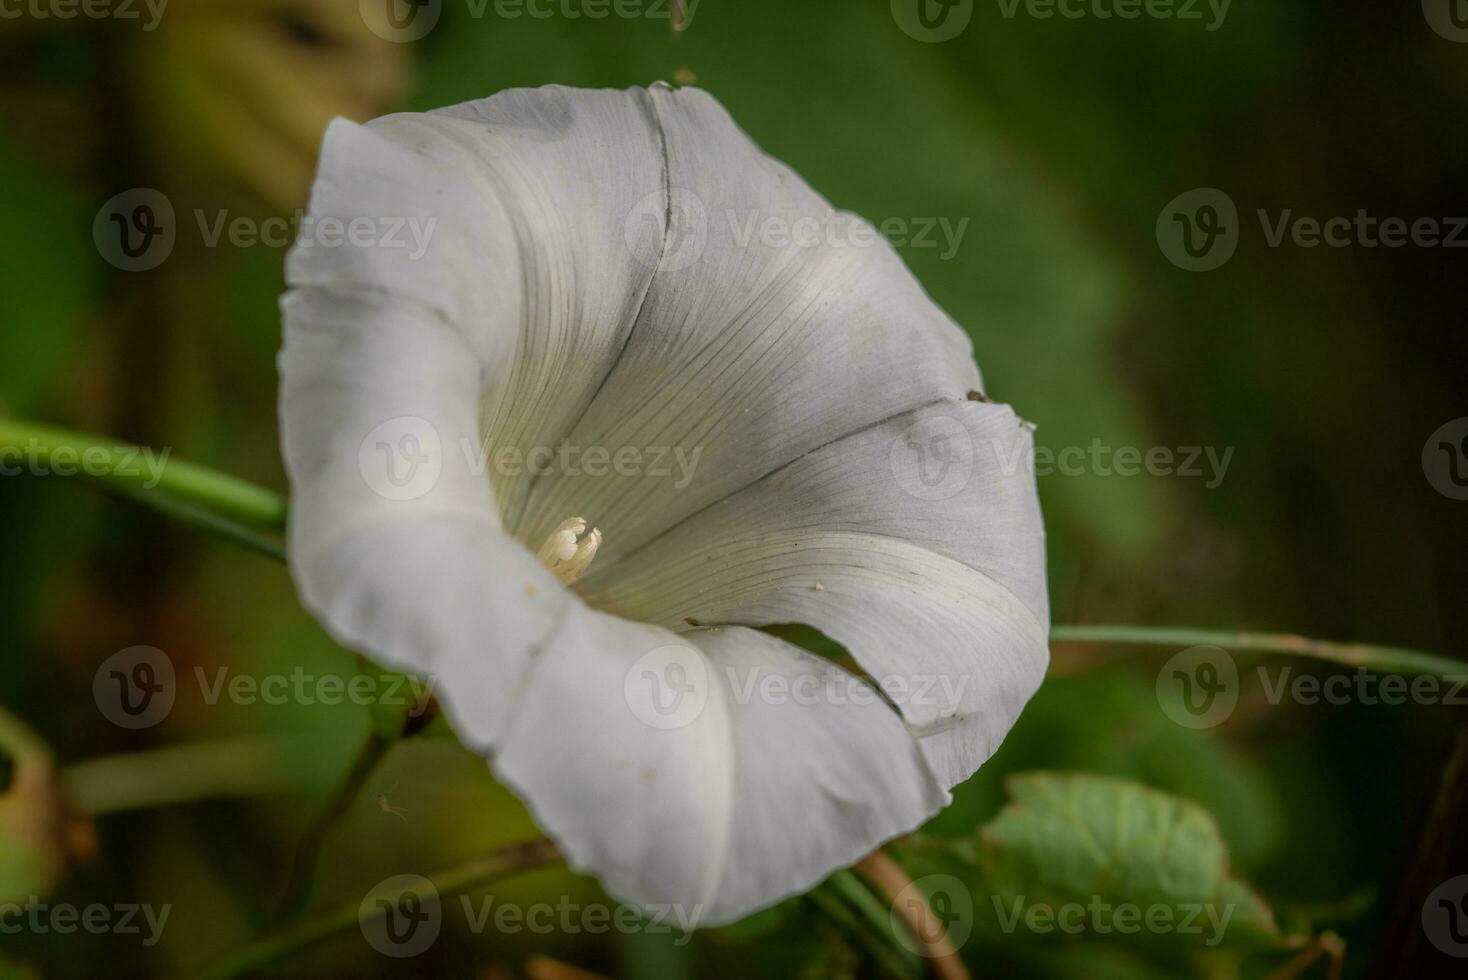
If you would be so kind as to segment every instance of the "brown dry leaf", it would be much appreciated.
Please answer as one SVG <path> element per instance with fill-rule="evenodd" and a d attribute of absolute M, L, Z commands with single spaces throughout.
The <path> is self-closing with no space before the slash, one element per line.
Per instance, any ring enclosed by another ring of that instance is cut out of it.
<path fill-rule="evenodd" d="M 70 867 L 95 853 L 95 834 L 89 819 L 75 811 L 63 796 L 61 783 L 48 748 L 30 729 L 0 709 L 0 753 L 12 760 L 13 770 L 9 784 L 0 795 L 0 900 L 22 901 L 52 891 Z"/>

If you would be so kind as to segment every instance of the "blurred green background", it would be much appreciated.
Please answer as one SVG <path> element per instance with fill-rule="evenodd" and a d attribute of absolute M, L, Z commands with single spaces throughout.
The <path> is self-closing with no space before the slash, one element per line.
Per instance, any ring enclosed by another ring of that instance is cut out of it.
<path fill-rule="evenodd" d="M 283 248 L 206 246 L 194 210 L 260 219 L 302 207 L 325 119 L 437 106 L 540 83 L 621 87 L 672 78 L 708 88 L 755 139 L 833 202 L 871 219 L 968 221 L 955 251 L 909 242 L 899 250 L 933 298 L 970 332 L 990 392 L 1036 423 L 1039 446 L 1233 447 L 1225 479 L 1043 475 L 1054 622 L 1171 624 L 1293 631 L 1464 655 L 1466 504 L 1436 492 L 1420 462 L 1429 433 L 1468 411 L 1462 293 L 1468 262 L 1453 248 L 1269 245 L 1255 215 L 1447 217 L 1468 214 L 1468 46 L 1435 33 L 1417 3 L 1352 7 L 1317 0 L 1235 1 L 1215 31 L 1203 20 L 1036 17 L 981 2 L 956 38 L 929 44 L 904 32 L 888 3 L 700 0 L 677 37 L 665 17 L 506 16 L 451 0 L 425 39 L 396 45 L 369 33 L 356 0 L 171 0 L 154 29 L 122 19 L 0 19 L 0 404 L 5 412 L 153 445 L 284 491 L 274 398 Z M 0 936 L 0 969 L 66 977 L 183 974 L 267 928 L 298 833 L 369 726 L 360 707 L 207 705 L 189 683 L 164 724 L 132 733 L 109 724 L 91 699 L 92 673 L 113 652 L 141 643 L 164 649 L 181 671 L 352 673 L 358 666 L 301 611 L 283 567 L 58 477 L 0 477 L 6 548 L 0 593 L 0 702 L 42 734 L 62 763 L 210 739 L 288 737 L 288 794 L 125 811 L 98 819 L 95 854 L 65 877 L 52 901 L 172 903 L 163 941 L 148 949 L 126 935 Z M 961 838 L 1000 809 L 1007 772 L 1081 769 L 1131 778 L 1200 803 L 1217 817 L 1235 870 L 1289 917 L 1343 935 L 1347 976 L 1453 975 L 1418 933 L 1422 897 L 1441 880 L 1467 870 L 1461 789 L 1437 792 L 1464 711 L 1450 706 L 1270 705 L 1250 667 L 1274 662 L 1247 654 L 1241 708 L 1219 729 L 1191 731 L 1166 719 L 1152 691 L 1167 652 L 1057 645 L 1051 678 L 996 757 L 928 831 Z M 675 946 L 655 936 L 470 936 L 461 928 L 406 964 L 378 957 L 352 932 L 277 967 L 278 976 L 521 975 L 535 953 L 611 976 L 882 975 L 797 899 L 768 920 Z M 371 779 L 324 852 L 316 893 L 324 905 L 348 899 L 387 875 L 427 869 L 535 831 L 524 809 L 452 740 L 407 741 Z M 1197 959 L 1099 942 L 993 943 L 975 938 L 963 950 L 976 976 L 1264 976 L 1287 957 Z M 120 272 L 98 254 L 91 225 L 104 200 L 136 186 L 161 189 L 179 216 L 174 252 L 150 272 Z M 1225 191 L 1240 211 L 1238 251 L 1215 271 L 1189 272 L 1169 262 L 1154 234 L 1160 211 L 1179 194 L 1200 186 Z M 593 881 L 549 870 L 494 889 L 513 900 L 598 899 Z"/>

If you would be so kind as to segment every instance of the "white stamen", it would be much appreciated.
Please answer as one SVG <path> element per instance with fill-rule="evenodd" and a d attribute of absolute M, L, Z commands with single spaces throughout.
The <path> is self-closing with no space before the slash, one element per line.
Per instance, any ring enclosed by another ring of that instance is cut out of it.
<path fill-rule="evenodd" d="M 562 523 L 547 539 L 537 553 L 537 558 L 564 584 L 571 584 L 583 575 L 593 559 L 602 539 L 601 532 L 594 527 L 585 537 L 580 537 L 586 530 L 586 521 L 581 518 L 570 518 Z"/>

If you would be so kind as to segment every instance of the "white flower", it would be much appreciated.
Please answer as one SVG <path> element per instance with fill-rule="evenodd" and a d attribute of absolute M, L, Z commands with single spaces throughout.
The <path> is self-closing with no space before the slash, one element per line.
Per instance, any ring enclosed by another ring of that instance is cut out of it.
<path fill-rule="evenodd" d="M 289 256 L 280 413 L 292 490 L 291 563 L 304 602 L 341 642 L 397 669 L 430 675 L 456 730 L 524 800 L 576 867 L 596 873 L 617 896 L 646 905 L 678 904 L 705 925 L 729 921 L 808 887 L 933 814 L 998 745 L 1041 680 L 1048 658 L 1043 533 L 1032 477 L 1030 432 L 1009 408 L 985 400 L 969 343 L 868 225 L 831 207 L 788 169 L 760 152 L 707 93 L 663 86 L 625 91 L 519 90 L 425 114 L 394 114 L 364 126 L 338 120 L 328 130 L 309 212 L 317 232 Z M 838 641 L 891 698 L 875 698 L 842 667 L 750 627 L 804 623 Z M 413 249 L 409 228 L 433 229 L 426 249 Z"/>

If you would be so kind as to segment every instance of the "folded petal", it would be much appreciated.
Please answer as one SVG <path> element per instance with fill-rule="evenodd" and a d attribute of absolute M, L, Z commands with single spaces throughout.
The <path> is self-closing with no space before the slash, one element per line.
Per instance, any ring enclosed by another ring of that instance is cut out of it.
<path fill-rule="evenodd" d="M 1030 431 L 1007 406 L 967 401 L 923 408 L 821 447 L 743 490 L 693 515 L 647 546 L 577 584 L 592 605 L 676 629 L 722 623 L 756 626 L 796 622 L 814 626 L 845 646 L 863 669 L 885 686 L 948 788 L 969 776 L 992 754 L 1043 677 L 1048 659 L 1043 529 L 1034 487 Z"/>
<path fill-rule="evenodd" d="M 770 636 L 739 628 L 699 631 L 681 636 L 582 608 L 566 620 L 517 697 L 518 711 L 493 763 L 496 773 L 522 795 L 577 868 L 597 873 L 612 893 L 646 907 L 673 906 L 674 920 L 715 926 L 813 886 L 836 868 L 852 863 L 892 837 L 917 826 L 948 801 L 896 713 L 842 669 Z"/>

